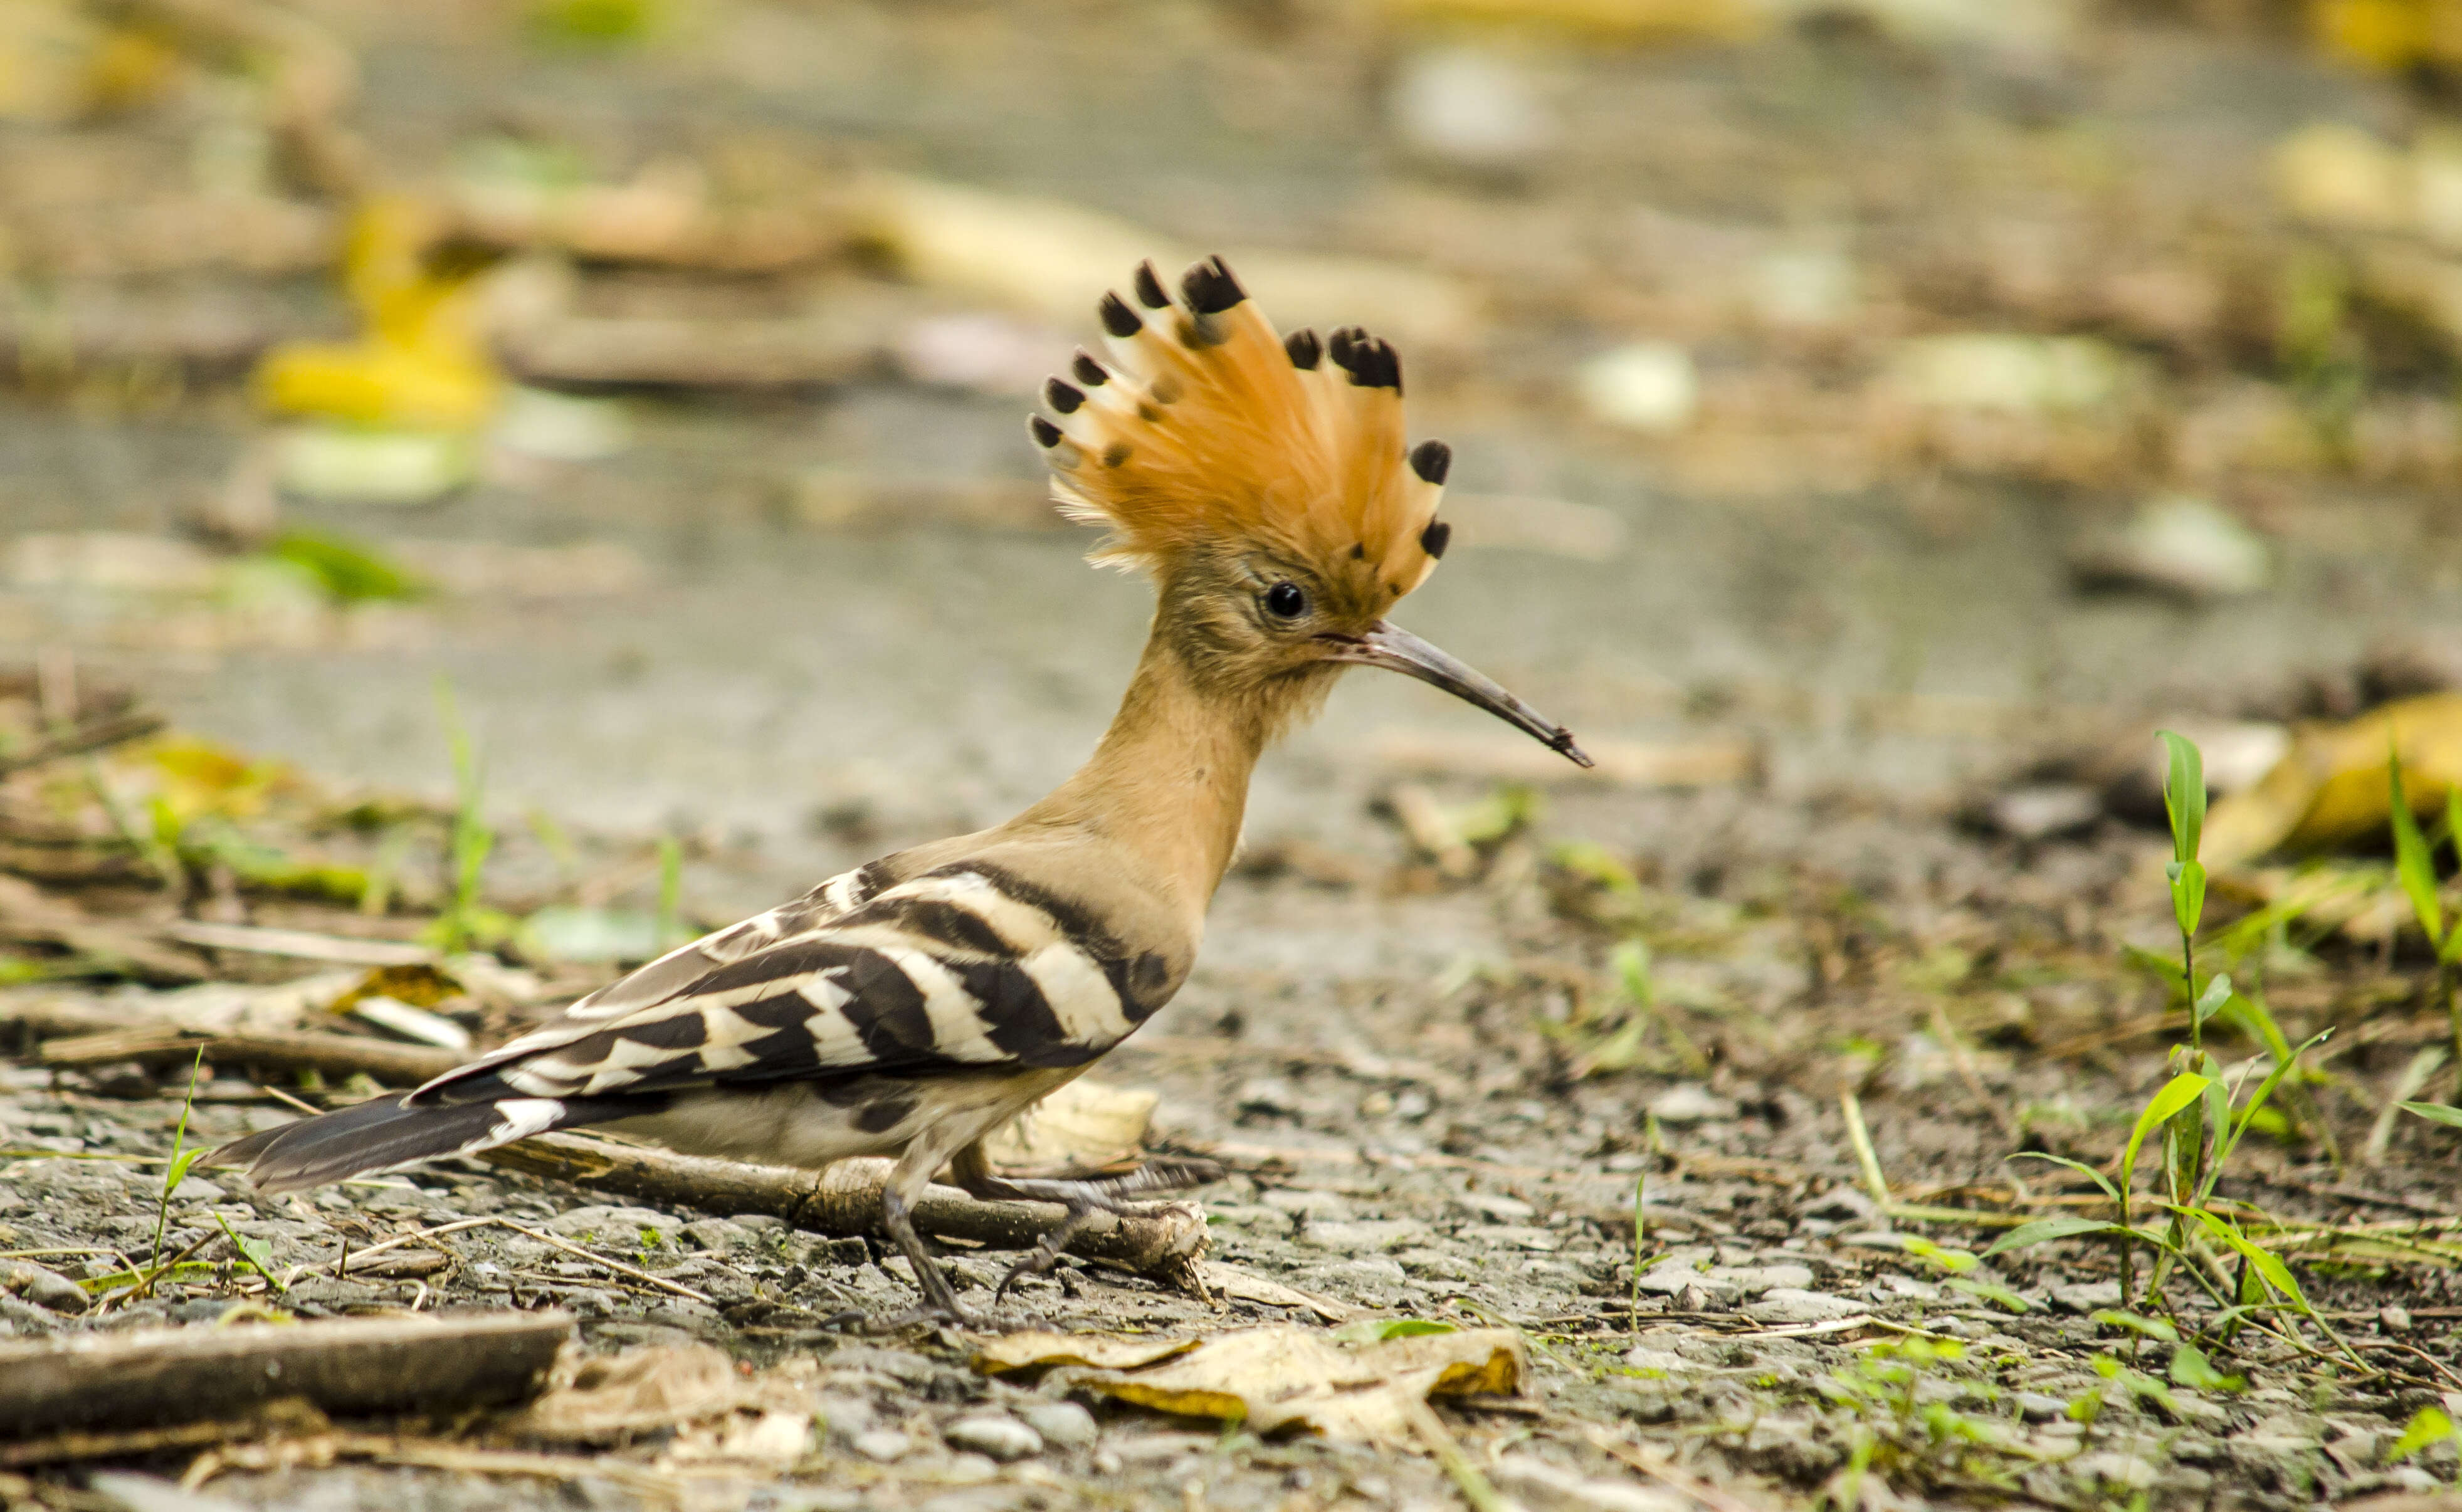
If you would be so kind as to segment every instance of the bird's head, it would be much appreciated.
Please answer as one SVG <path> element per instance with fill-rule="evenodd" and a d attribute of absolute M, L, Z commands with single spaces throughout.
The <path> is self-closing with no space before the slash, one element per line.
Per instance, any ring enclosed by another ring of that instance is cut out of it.
<path fill-rule="evenodd" d="M 1067 378 L 1051 378 L 1030 430 L 1052 465 L 1055 496 L 1069 515 L 1112 528 L 1094 560 L 1148 572 L 1158 584 L 1158 625 L 1208 690 L 1250 702 L 1270 726 L 1311 705 L 1346 665 L 1382 666 L 1434 684 L 1495 714 L 1585 767 L 1591 764 L 1565 730 L 1483 676 L 1386 618 L 1397 601 L 1426 579 L 1446 549 L 1452 529 L 1436 515 L 1451 451 L 1439 441 L 1406 446 L 1399 360 L 1389 343 L 1355 329 L 1279 336 L 1218 256 L 1189 269 L 1174 300 L 1148 263 L 1134 272 L 1135 306 L 1113 292 L 1100 304 L 1107 360 L 1080 351 Z"/>

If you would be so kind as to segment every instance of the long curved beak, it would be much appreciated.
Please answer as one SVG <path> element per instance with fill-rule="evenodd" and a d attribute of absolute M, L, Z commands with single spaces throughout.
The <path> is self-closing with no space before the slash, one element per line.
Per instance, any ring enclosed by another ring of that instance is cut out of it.
<path fill-rule="evenodd" d="M 1545 718 L 1499 684 L 1427 641 L 1384 620 L 1360 637 L 1323 637 L 1328 659 L 1383 668 L 1407 675 L 1451 693 L 1516 726 L 1582 767 L 1592 767 L 1595 762 L 1578 747 L 1570 731 Z"/>

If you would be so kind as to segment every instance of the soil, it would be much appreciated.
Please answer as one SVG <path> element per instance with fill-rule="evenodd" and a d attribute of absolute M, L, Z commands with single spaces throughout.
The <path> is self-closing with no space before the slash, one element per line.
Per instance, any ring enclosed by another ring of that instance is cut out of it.
<path fill-rule="evenodd" d="M 2183 1051 L 2164 835 L 2106 788 L 2165 722 L 2346 714 L 2370 699 L 2369 647 L 2462 627 L 2449 455 L 2380 443 L 2451 387 L 2447 339 L 2384 300 L 2356 299 L 2344 335 L 2373 344 L 2348 456 L 2214 456 L 2250 399 L 2306 414 L 2275 343 L 2273 279 L 2317 248 L 2365 258 L 2264 209 L 2271 145 L 2315 117 L 2430 122 L 2434 97 L 2323 64 L 2276 17 L 2099 16 L 2049 52 L 1999 34 L 1918 44 L 1850 14 L 1729 49 L 1515 41 L 1565 131 L 1558 149 L 1507 170 L 1426 161 L 1378 116 L 1395 72 L 1447 40 L 1330 8 L 750 8 L 613 59 L 537 49 L 476 6 L 422 22 L 332 5 L 365 67 L 356 124 L 405 181 L 488 131 L 556 137 L 616 177 L 673 142 L 716 155 L 766 140 L 1114 210 L 1180 239 L 1415 260 L 1474 281 L 1488 298 L 1478 331 L 1414 368 L 1414 429 L 1454 441 L 1460 493 L 1578 503 L 1616 544 L 1464 542 L 1406 617 L 1587 737 L 1644 752 L 1741 739 L 1750 758 L 1708 787 L 1499 783 L 1492 755 L 1395 758 L 1488 731 L 1423 688 L 1357 677 L 1261 774 L 1245 845 L 1188 987 L 1096 1074 L 1161 1096 L 1150 1147 L 1220 1161 L 1203 1203 L 1216 1262 L 1291 1289 L 1285 1305 L 1194 1295 L 1072 1259 L 995 1303 L 1005 1254 L 953 1254 L 962 1302 L 996 1325 L 1165 1334 L 1399 1319 L 1518 1328 L 1532 1350 L 1525 1393 L 1440 1406 L 1464 1458 L 1255 1434 L 978 1369 L 965 1328 L 851 1329 L 915 1295 L 883 1245 L 723 1212 L 667 1210 L 460 1161 L 282 1199 L 208 1172 L 157 1200 L 176 1126 L 217 1141 L 372 1087 L 283 1086 L 217 1066 L 189 1104 L 184 1067 L 44 1068 L 31 1040 L 0 1077 L 0 1253 L 52 1273 L 0 1289 L 0 1330 L 22 1338 L 407 1309 L 563 1308 L 589 1356 L 699 1343 L 798 1384 L 811 1435 L 761 1464 L 679 1458 L 688 1436 L 654 1427 L 531 1472 L 418 1465 L 304 1431 L 0 1469 L 0 1504 L 39 1506 L 1276 1507 L 1778 1507 L 2319 1505 L 2441 1491 L 2462 1467 L 2430 1410 L 2462 1417 L 2451 1132 L 2388 1108 L 2415 1056 L 2449 1036 L 2416 937 L 2227 929 L 2248 901 L 2218 883 L 2199 971 L 2227 967 L 2296 1044 L 2333 1031 L 2233 1156 L 2217 1192 L 2292 1266 L 2307 1308 L 2218 1307 L 2267 1293 L 2219 1238 L 2194 1276 L 2085 1237 L 1978 1256 L 2027 1219 L 2111 1214 L 2078 1162 L 2108 1173 Z M 11 919 L 0 1017 L 35 1001 L 141 1015 L 308 973 L 271 958 L 163 942 L 172 917 L 409 941 L 450 899 L 440 677 L 485 756 L 490 905 L 655 909 L 660 837 L 679 841 L 683 915 L 715 926 L 895 847 L 994 821 L 1066 774 L 1107 719 L 1143 624 L 1139 587 L 1088 573 L 1077 531 L 936 518 L 862 530 L 814 521 L 812 478 L 1028 487 L 1022 394 L 918 382 L 885 360 L 833 384 L 750 392 L 628 391 L 629 449 L 603 461 L 547 461 L 495 445 L 472 486 L 411 509 L 285 499 L 282 520 L 464 573 L 432 598 L 271 614 L 214 594 L 9 578 L 0 638 L 285 775 L 235 825 L 284 855 L 397 875 L 389 901 L 339 903 L 208 847 L 175 898 L 87 805 L 76 761 L 5 779 L 8 869 L 170 954 L 149 970 Z M 0 399 L 0 474 L 11 534 L 117 532 L 181 543 L 262 435 L 231 370 L 199 362 L 167 398 L 105 364 Z M 1890 341 L 1973 327 L 2094 337 L 2134 363 L 2136 388 L 2090 416 L 1926 417 L 1874 398 Z M 2187 488 L 2219 499 L 2264 540 L 2272 585 L 2244 598 L 2081 590 L 2072 551 L 2145 501 Z M 1637 437 L 1580 411 L 1566 371 L 1640 336 L 1690 343 L 1705 398 L 1689 432 Z M 1836 234 L 1867 282 L 1851 316 L 1808 333 L 1738 312 L 1733 268 Z M 140 270 L 95 276 L 205 308 L 247 291 L 263 337 L 348 324 L 324 277 L 218 270 L 164 292 Z M 803 277 L 634 272 L 593 297 L 735 313 L 807 298 Z M 606 977 L 609 966 L 540 966 L 473 1021 L 498 1038 Z M 473 1453 L 541 1453 L 496 1414 L 343 1425 Z M 1994 819 L 1991 801 L 2045 780 L 2088 796 L 2081 816 L 2040 832 Z M 148 1259 L 209 1264 L 98 1307 L 60 1290 Z M 178 136 L 144 119 L 10 139 L 20 153 Z M 478 1217 L 512 1221 L 417 1239 L 394 1274 L 334 1276 L 352 1250 Z M 963 297 L 885 282 L 866 251 L 827 268 L 940 314 Z M 2233 1075 L 2269 1061 L 2231 1014 L 2206 1041 Z M 2114 270 L 2205 282 L 2151 315 Z M 1449 856 L 1396 818 L 1422 799 L 1468 836 Z M 68 825 L 93 868 L 42 869 Z"/>

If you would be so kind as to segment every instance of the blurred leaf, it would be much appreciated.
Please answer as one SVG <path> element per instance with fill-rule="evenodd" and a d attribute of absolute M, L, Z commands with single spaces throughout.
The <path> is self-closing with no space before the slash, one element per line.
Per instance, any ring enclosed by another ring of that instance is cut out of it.
<path fill-rule="evenodd" d="M 2070 1216 L 2062 1216 L 2029 1222 L 2008 1232 L 1988 1247 L 1981 1258 L 1988 1259 L 2000 1254 L 2054 1241 L 2091 1234 L 2124 1232 L 2117 1224 L 2105 1220 Z"/>
<path fill-rule="evenodd" d="M 2403 1110 L 2432 1121 L 2455 1127 L 2462 1127 L 2462 1108 L 2414 1101 L 2403 1101 L 2398 1106 Z"/>
<path fill-rule="evenodd" d="M 1642 890 L 1638 879 L 1630 868 L 1606 847 L 1592 841 L 1559 841 L 1548 849 L 1547 858 L 1558 867 L 1622 897 L 1638 899 Z"/>
<path fill-rule="evenodd" d="M 2177 1328 L 2169 1322 L 2117 1309 L 2096 1309 L 2088 1315 L 2091 1322 L 2120 1328 L 2167 1343 L 2175 1343 L 2179 1340 Z"/>
<path fill-rule="evenodd" d="M 2231 978 L 2226 974 L 2217 974 L 2209 983 L 2206 988 L 2199 996 L 2194 1005 L 2194 1021 L 2201 1025 L 2209 1020 L 2230 1001 L 2233 995 Z"/>
<path fill-rule="evenodd" d="M 414 598 L 426 592 L 426 585 L 411 573 L 378 555 L 372 549 L 338 538 L 303 531 L 292 531 L 279 538 L 268 549 L 270 556 L 305 569 L 332 599 L 344 603 Z"/>
<path fill-rule="evenodd" d="M 1391 1339 L 1458 1332 L 1456 1326 L 1441 1322 L 1410 1318 L 1361 1319 L 1334 1329 L 1330 1336 L 1339 1342 L 1358 1344 L 1381 1342 Z"/>
<path fill-rule="evenodd" d="M 2386 1452 L 2386 1462 L 2393 1465 L 2435 1444 L 2457 1438 L 2455 1424 L 2445 1412 L 2434 1406 L 2423 1406 L 2415 1413 L 2403 1434 Z"/>
<path fill-rule="evenodd" d="M 2073 1170 L 2091 1178 L 2106 1196 L 2116 1202 L 2119 1198 L 2118 1192 L 2109 1179 L 2096 1169 L 2077 1160 L 2041 1152 L 2017 1152 L 2007 1158 L 2014 1159 L 2039 1159 Z"/>
<path fill-rule="evenodd" d="M 659 0 L 532 0 L 528 11 L 528 28 L 535 40 L 549 45 L 594 50 L 611 50 L 641 45 L 657 32 L 667 7 Z"/>
<path fill-rule="evenodd" d="M 1902 1239 L 1902 1249 L 1907 1253 L 1954 1274 L 1962 1274 L 1976 1268 L 1979 1262 L 1977 1257 L 1968 1251 L 1945 1248 L 1922 1238 L 1910 1235 Z"/>
<path fill-rule="evenodd" d="M 2244 1391 L 2248 1384 L 2245 1375 L 2225 1374 L 2214 1366 L 2204 1352 L 2192 1344 L 2182 1343 L 2174 1350 L 2169 1368 L 2170 1378 L 2177 1385 L 2198 1391 L 2235 1393 Z"/>
<path fill-rule="evenodd" d="M 1991 1303 L 2012 1313 L 2024 1313 L 2032 1310 L 2032 1305 L 2020 1295 L 1998 1284 L 1961 1276 L 1949 1278 L 1945 1284 L 1953 1289 Z"/>

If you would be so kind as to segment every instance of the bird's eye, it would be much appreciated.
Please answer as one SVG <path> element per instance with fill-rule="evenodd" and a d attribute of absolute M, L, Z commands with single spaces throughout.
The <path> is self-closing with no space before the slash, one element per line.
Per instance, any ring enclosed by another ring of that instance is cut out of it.
<path fill-rule="evenodd" d="M 1307 605 L 1306 595 L 1296 584 L 1285 580 L 1274 584 L 1264 595 L 1264 604 L 1268 611 L 1276 616 L 1286 619 L 1295 618 L 1305 612 Z"/>

